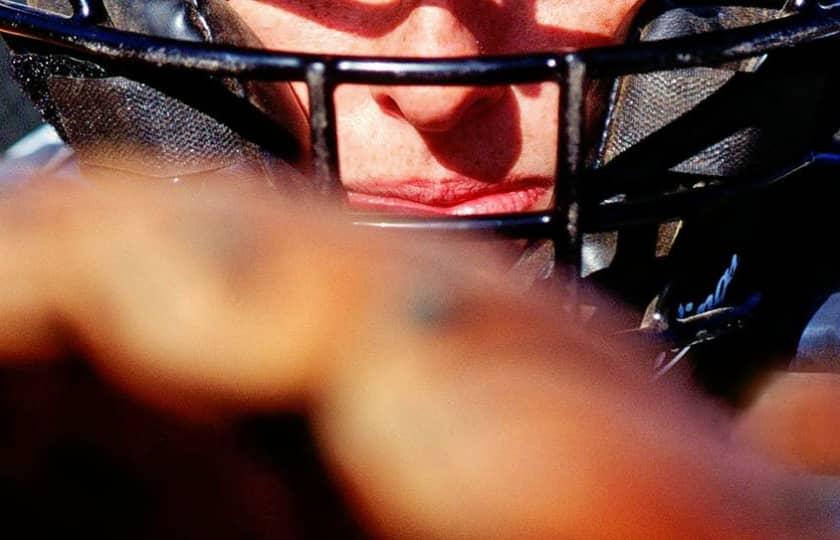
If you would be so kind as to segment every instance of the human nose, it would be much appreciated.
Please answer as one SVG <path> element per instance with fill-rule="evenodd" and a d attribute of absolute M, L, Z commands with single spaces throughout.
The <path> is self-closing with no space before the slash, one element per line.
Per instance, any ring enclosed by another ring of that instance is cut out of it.
<path fill-rule="evenodd" d="M 389 86 L 378 86 L 371 89 L 375 101 L 387 114 L 403 119 L 422 132 L 443 132 L 451 130 L 467 117 L 492 105 L 504 95 L 505 89 L 500 87 Z M 448 7 L 420 6 L 415 9 L 402 27 L 391 36 L 387 46 L 389 55 L 425 58 L 471 56 L 481 55 L 482 45 Z"/>

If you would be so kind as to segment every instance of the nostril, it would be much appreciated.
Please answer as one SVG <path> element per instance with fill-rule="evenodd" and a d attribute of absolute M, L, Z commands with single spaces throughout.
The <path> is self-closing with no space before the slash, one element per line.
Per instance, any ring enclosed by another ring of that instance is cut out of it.
<path fill-rule="evenodd" d="M 376 101 L 382 110 L 387 114 L 395 117 L 404 118 L 404 114 L 396 100 L 392 97 L 386 94 L 384 95 L 380 95 L 376 97 Z"/>
<path fill-rule="evenodd" d="M 419 131 L 428 132 L 436 132 L 449 131 L 477 112 L 493 107 L 507 87 L 481 87 L 477 86 L 465 87 L 423 86 L 394 86 L 392 87 L 372 87 L 371 91 L 378 108 L 387 115 L 406 122 Z"/>

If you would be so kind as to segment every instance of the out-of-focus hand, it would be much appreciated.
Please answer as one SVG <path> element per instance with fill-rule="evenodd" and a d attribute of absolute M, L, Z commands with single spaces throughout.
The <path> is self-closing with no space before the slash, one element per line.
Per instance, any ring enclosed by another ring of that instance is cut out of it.
<path fill-rule="evenodd" d="M 736 433 L 740 440 L 762 450 L 773 459 L 803 470 L 829 475 L 840 475 L 840 433 L 838 429 L 838 415 L 840 411 L 840 375 L 824 373 L 788 373 L 778 375 L 760 389 L 752 404 L 737 421 Z"/>
<path fill-rule="evenodd" d="M 80 352 L 102 376 L 130 398 L 196 422 L 221 422 L 250 413 L 293 410 L 306 415 L 339 486 L 370 532 L 391 537 L 486 538 L 827 538 L 834 520 L 821 483 L 783 470 L 733 440 L 726 420 L 688 390 L 650 384 L 643 368 L 633 362 L 632 353 L 602 341 L 572 325 L 553 295 L 523 296 L 486 257 L 456 248 L 381 238 L 349 229 L 340 218 L 316 208 L 292 208 L 266 198 L 227 192 L 178 190 L 115 184 L 95 191 L 50 186 L 3 201 L 0 217 L 0 355 L 9 366 L 23 366 Z M 773 426 L 774 415 L 759 420 Z"/>

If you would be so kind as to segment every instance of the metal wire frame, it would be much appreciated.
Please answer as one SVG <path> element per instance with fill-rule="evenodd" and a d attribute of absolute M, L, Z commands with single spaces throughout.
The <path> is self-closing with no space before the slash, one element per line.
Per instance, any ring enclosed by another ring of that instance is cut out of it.
<path fill-rule="evenodd" d="M 616 229 L 625 223 L 654 222 L 677 216 L 686 209 L 761 188 L 785 178 L 784 174 L 756 180 L 748 185 L 711 187 L 667 195 L 640 202 L 604 201 L 583 208 L 583 140 L 585 83 L 588 78 L 603 78 L 715 64 L 757 56 L 811 42 L 835 40 L 840 36 L 840 4 L 798 0 L 788 7 L 797 13 L 782 19 L 738 29 L 653 42 L 548 54 L 544 53 L 513 56 L 438 59 L 331 56 L 288 53 L 173 40 L 142 35 L 97 26 L 107 15 L 101 0 L 72 0 L 73 17 L 67 18 L 4 0 L 0 0 L 0 32 L 46 43 L 101 64 L 140 69 L 171 70 L 256 80 L 301 81 L 307 83 L 310 101 L 310 126 L 316 187 L 326 193 L 342 193 L 339 167 L 334 92 L 340 84 L 389 85 L 503 85 L 548 82 L 559 84 L 560 92 L 555 205 L 550 211 L 541 213 L 461 218 L 359 218 L 358 222 L 379 228 L 428 231 L 471 232 L 491 231 L 522 238 L 549 237 L 555 240 L 559 258 L 578 266 L 583 231 Z"/>

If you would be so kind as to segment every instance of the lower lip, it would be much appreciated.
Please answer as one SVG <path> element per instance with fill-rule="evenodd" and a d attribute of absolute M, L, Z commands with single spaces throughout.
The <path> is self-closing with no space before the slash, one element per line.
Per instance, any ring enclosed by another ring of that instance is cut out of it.
<path fill-rule="evenodd" d="M 348 192 L 348 204 L 352 209 L 362 211 L 374 211 L 399 214 L 421 215 L 442 215 L 459 216 L 521 213 L 543 209 L 551 190 L 544 187 L 533 187 L 516 191 L 492 194 L 479 197 L 450 206 L 430 205 L 393 197 L 365 194 L 354 192 Z"/>

